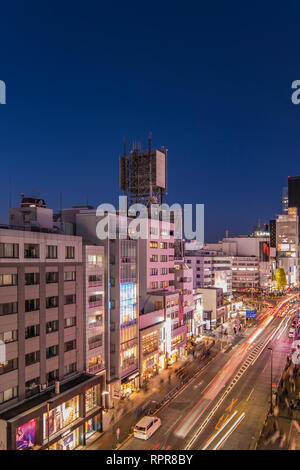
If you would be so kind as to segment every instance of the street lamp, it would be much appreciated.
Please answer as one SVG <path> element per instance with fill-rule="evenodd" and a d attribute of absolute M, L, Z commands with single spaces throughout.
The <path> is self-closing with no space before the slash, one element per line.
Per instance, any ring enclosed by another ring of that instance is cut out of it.
<path fill-rule="evenodd" d="M 270 401 L 271 399 L 270 411 L 271 415 L 273 412 L 272 393 L 272 386 L 273 380 L 272 382 L 273 370 L 273 349 L 271 347 L 267 347 L 269 348 L 267 349 L 271 351 L 271 362 L 270 379 Z"/>

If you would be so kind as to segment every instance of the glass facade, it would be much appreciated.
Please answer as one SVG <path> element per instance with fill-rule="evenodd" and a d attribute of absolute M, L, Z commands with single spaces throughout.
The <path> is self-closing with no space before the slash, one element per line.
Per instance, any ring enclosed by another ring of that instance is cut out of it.
<path fill-rule="evenodd" d="M 120 283 L 120 321 L 121 325 L 132 321 L 137 318 L 137 311 L 136 304 L 137 302 L 136 283 L 132 282 L 125 283 Z"/>
<path fill-rule="evenodd" d="M 49 417 L 49 437 L 70 424 L 74 421 L 79 417 L 79 396 L 76 396 L 55 408 L 50 410 Z M 43 438 L 45 441 L 48 437 L 48 418 L 47 413 L 44 413 L 43 418 Z"/>

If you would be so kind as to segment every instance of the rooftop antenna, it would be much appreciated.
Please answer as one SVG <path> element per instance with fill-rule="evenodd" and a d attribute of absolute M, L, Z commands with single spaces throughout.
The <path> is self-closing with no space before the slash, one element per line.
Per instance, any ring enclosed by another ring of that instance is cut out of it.
<path fill-rule="evenodd" d="M 227 225 L 226 227 L 225 234 L 225 238 L 228 238 L 229 236 L 229 231 Z"/>

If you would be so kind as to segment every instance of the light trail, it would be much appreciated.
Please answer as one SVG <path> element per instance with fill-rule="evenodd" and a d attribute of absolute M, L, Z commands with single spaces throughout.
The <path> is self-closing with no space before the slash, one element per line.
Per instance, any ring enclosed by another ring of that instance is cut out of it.
<path fill-rule="evenodd" d="M 202 449 L 202 450 L 206 450 L 207 448 L 210 444 L 223 430 L 234 417 L 238 412 L 239 411 L 235 411 L 231 416 L 223 425 L 217 433 L 215 434 L 210 438 Z"/>
<path fill-rule="evenodd" d="M 247 340 L 233 355 L 224 367 L 217 375 L 206 392 L 202 396 L 200 400 L 190 411 L 175 430 L 174 433 L 177 437 L 185 438 L 221 390 L 229 380 L 238 366 L 244 359 L 247 354 L 250 350 L 254 342 L 281 310 L 292 298 L 300 294 L 298 293 L 281 300 L 274 308 L 267 311 L 267 315 L 261 320 L 258 330 L 252 333 L 252 334 Z M 253 362 L 254 363 L 263 351 L 268 343 L 272 340 L 279 330 L 284 320 L 284 318 L 279 326 L 274 330 L 264 343 L 262 349 Z"/>
<path fill-rule="evenodd" d="M 243 412 L 241 416 L 238 419 L 227 432 L 217 444 L 213 449 L 213 450 L 217 450 L 225 441 L 231 434 L 236 428 L 239 424 L 245 417 L 245 413 Z"/>

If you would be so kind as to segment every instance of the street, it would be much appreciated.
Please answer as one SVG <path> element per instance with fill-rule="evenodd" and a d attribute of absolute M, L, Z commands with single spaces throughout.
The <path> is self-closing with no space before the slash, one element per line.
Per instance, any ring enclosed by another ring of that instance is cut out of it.
<path fill-rule="evenodd" d="M 291 307 L 289 301 L 285 299 L 278 302 L 274 309 L 269 309 L 261 316 L 257 326 L 246 330 L 242 339 L 232 348 L 213 359 L 202 373 L 198 375 L 189 383 L 165 406 L 156 414 L 162 421 L 162 427 L 149 439 L 145 441 L 131 437 L 120 447 L 121 450 L 156 449 L 174 450 L 187 449 L 191 450 L 210 449 L 254 449 L 270 405 L 270 389 L 271 385 L 270 370 L 270 352 L 267 347 L 273 347 L 273 383 L 277 383 L 280 378 L 292 341 L 287 336 Z"/>

